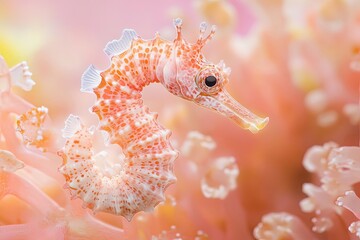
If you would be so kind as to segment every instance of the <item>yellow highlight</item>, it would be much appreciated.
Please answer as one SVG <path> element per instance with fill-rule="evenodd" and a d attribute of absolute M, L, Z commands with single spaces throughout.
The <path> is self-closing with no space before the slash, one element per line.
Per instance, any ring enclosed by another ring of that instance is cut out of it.
<path fill-rule="evenodd" d="M 288 31 L 290 36 L 292 40 L 297 41 L 309 39 L 313 38 L 313 34 L 310 28 L 309 28 L 305 26 L 297 26 L 293 25 L 295 26 L 289 26 L 287 31 Z"/>
<path fill-rule="evenodd" d="M 311 72 L 304 70 L 295 70 L 295 72 L 293 74 L 293 80 L 295 85 L 300 89 L 305 92 L 309 92 L 317 88 L 318 88 L 318 81 L 317 83 L 316 78 Z"/>
<path fill-rule="evenodd" d="M 35 29 L 20 31 L 22 30 L 15 30 L 10 27 L 5 25 L 0 27 L 0 53 L 6 60 L 9 67 L 10 67 L 20 62 L 25 60 L 29 60 L 35 52 L 45 41 L 45 34 L 40 30 Z"/>

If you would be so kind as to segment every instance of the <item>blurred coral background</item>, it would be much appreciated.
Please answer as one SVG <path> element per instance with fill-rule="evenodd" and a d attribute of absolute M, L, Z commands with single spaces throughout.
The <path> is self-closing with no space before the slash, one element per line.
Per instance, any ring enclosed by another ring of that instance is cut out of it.
<path fill-rule="evenodd" d="M 61 187 L 65 181 L 57 170 L 62 160 L 53 152 L 43 153 L 34 146 L 15 146 L 7 141 L 3 127 L 15 131 L 15 117 L 9 122 L 2 121 L 1 149 L 11 152 L 26 165 L 19 170 L 11 171 L 0 165 L 0 239 L 275 239 L 357 239 L 360 234 L 360 211 L 356 209 L 360 202 L 353 194 L 357 192 L 360 173 L 359 127 L 360 117 L 359 97 L 360 63 L 360 0 L 225 0 L 87 1 L 35 1 L 6 0 L 0 2 L 0 52 L 9 67 L 26 60 L 36 83 L 29 92 L 14 87 L 13 92 L 35 106 L 47 106 L 53 133 L 58 139 L 56 144 L 61 147 L 64 143 L 60 131 L 69 113 L 79 115 L 87 125 L 97 124 L 97 117 L 87 111 L 95 100 L 95 95 L 79 92 L 82 72 L 91 64 L 102 70 L 108 66 L 109 60 L 102 50 L 108 41 L 119 38 L 124 28 L 133 28 L 143 39 L 152 39 L 158 31 L 162 37 L 170 40 L 176 37 L 172 19 L 179 17 L 183 19 L 184 39 L 196 42 L 200 22 L 205 21 L 218 27 L 214 38 L 204 49 L 205 58 L 216 63 L 223 59 L 233 71 L 227 89 L 236 100 L 260 116 L 271 118 L 268 126 L 257 134 L 245 131 L 221 116 L 170 94 L 159 84 L 148 86 L 144 92 L 144 103 L 159 114 L 159 121 L 173 132 L 171 140 L 180 153 L 175 165 L 176 183 L 167 189 L 165 202 L 158 205 L 153 213 L 138 213 L 129 223 L 123 217 L 102 213 L 92 215 L 91 211 L 81 208 L 81 199 L 70 200 L 69 194 Z M 1 99 L 1 111 L 6 108 L 7 102 Z"/>

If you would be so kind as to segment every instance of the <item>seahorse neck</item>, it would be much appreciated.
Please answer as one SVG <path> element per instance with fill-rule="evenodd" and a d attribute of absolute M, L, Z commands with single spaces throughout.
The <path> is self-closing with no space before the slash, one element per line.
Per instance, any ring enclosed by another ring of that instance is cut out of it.
<path fill-rule="evenodd" d="M 157 35 L 153 40 L 149 40 L 137 39 L 133 41 L 132 46 L 127 52 L 121 55 L 114 59 L 116 64 L 120 69 L 124 69 L 127 77 L 126 86 L 132 87 L 140 92 L 144 89 L 143 88 L 152 83 L 156 83 L 163 82 L 163 72 L 165 64 L 170 54 L 172 47 L 171 42 L 162 39 Z"/>

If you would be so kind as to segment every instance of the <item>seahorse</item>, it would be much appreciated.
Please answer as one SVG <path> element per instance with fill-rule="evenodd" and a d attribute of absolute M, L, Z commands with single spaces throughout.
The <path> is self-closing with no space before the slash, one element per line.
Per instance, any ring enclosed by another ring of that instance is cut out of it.
<path fill-rule="evenodd" d="M 66 186 L 74 198 L 81 198 L 84 202 L 83 206 L 91 209 L 95 212 L 101 211 L 124 216 L 129 222 L 135 213 L 142 211 L 151 211 L 160 202 L 164 201 L 164 192 L 168 186 L 176 181 L 173 171 L 174 160 L 178 157 L 178 153 L 169 142 L 171 132 L 157 122 L 157 114 L 150 111 L 148 107 L 143 104 L 142 95 L 143 88 L 152 83 L 161 83 L 168 91 L 174 95 L 193 102 L 203 107 L 209 108 L 233 120 L 243 128 L 248 129 L 254 133 L 264 128 L 269 119 L 257 116 L 235 101 L 226 91 L 224 87 L 229 79 L 230 69 L 221 62 L 216 65 L 207 61 L 200 51 L 215 33 L 215 26 L 211 27 L 211 32 L 206 36 L 207 23 L 200 24 L 200 35 L 196 43 L 190 44 L 182 38 L 182 22 L 179 18 L 174 23 L 176 30 L 176 38 L 172 41 L 162 39 L 157 32 L 153 40 L 144 40 L 138 36 L 134 30 L 125 29 L 120 39 L 109 42 L 104 50 L 111 60 L 111 66 L 102 72 L 91 65 L 82 75 L 81 84 L 81 91 L 95 93 L 97 100 L 91 111 L 97 115 L 100 122 L 98 128 L 108 133 L 108 139 L 109 143 L 118 145 L 122 150 L 125 157 L 121 163 L 107 169 L 96 166 L 92 138 L 95 128 L 85 128 L 78 116 L 70 115 L 65 124 L 63 135 L 67 140 L 63 149 L 60 154 L 63 158 L 63 165 L 58 169 L 66 178 Z"/>

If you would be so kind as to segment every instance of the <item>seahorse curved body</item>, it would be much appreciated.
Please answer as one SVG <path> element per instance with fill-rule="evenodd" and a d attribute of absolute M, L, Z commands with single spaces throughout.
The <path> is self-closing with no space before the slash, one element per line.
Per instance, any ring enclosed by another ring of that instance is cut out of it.
<path fill-rule="evenodd" d="M 101 170 L 95 163 L 93 151 L 92 135 L 94 130 L 84 127 L 78 117 L 72 115 L 68 118 L 63 134 L 68 139 L 61 153 L 65 163 L 59 169 L 66 179 L 67 186 L 74 197 L 79 197 L 84 201 L 84 205 L 96 211 L 102 211 L 125 216 L 129 221 L 136 212 L 152 210 L 160 202 L 164 200 L 164 191 L 170 184 L 174 183 L 176 179 L 173 173 L 173 164 L 178 155 L 169 142 L 170 131 L 161 126 L 157 121 L 157 115 L 149 111 L 141 99 L 143 88 L 151 83 L 161 83 L 169 91 L 175 95 L 217 111 L 234 120 L 243 127 L 255 132 L 265 126 L 268 120 L 257 117 L 237 103 L 222 89 L 228 79 L 229 69 L 222 63 L 215 65 L 208 63 L 199 51 L 214 33 L 214 28 L 207 37 L 202 37 L 207 27 L 201 24 L 199 40 L 194 44 L 190 44 L 184 41 L 181 36 L 181 20 L 177 19 L 174 23 L 178 33 L 175 41 L 168 41 L 163 39 L 157 34 L 153 40 L 144 40 L 138 37 L 134 30 L 124 30 L 121 39 L 109 42 L 105 49 L 105 53 L 111 58 L 111 66 L 104 71 L 100 71 L 91 66 L 86 70 L 82 78 L 82 91 L 96 93 L 97 100 L 91 111 L 97 114 L 100 121 L 99 129 L 107 132 L 110 143 L 120 146 L 125 157 L 122 163 L 108 171 Z"/>

